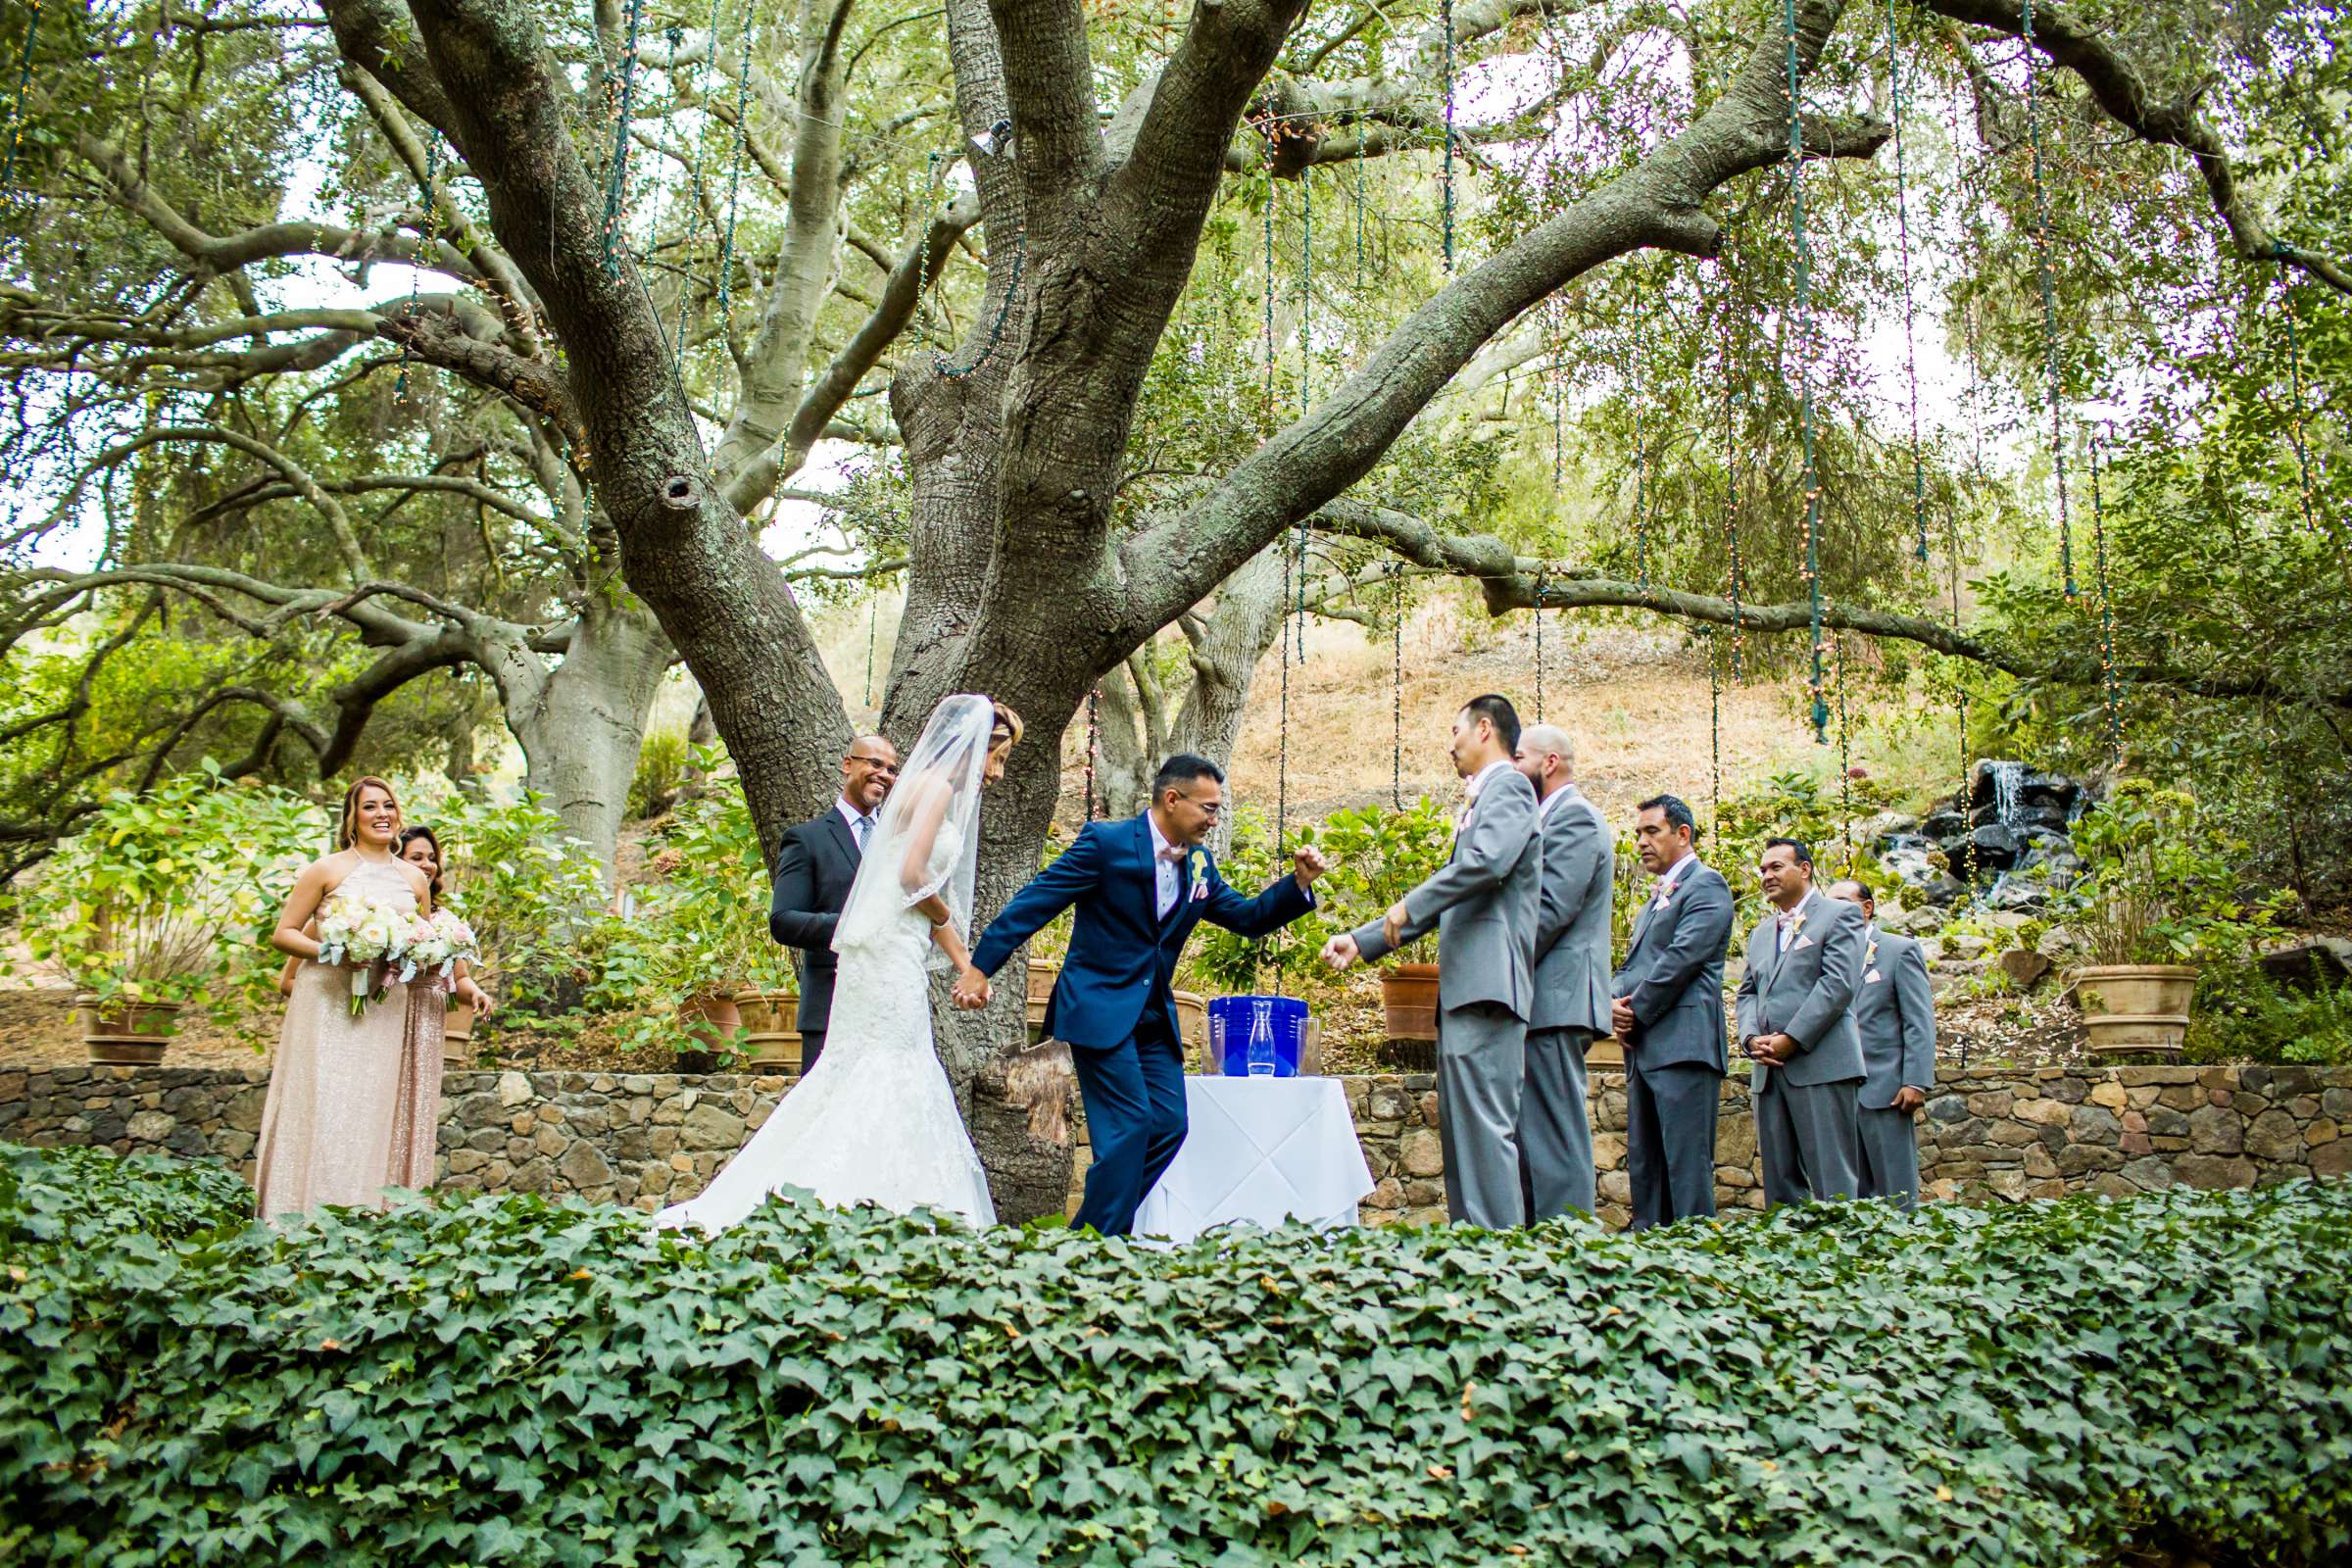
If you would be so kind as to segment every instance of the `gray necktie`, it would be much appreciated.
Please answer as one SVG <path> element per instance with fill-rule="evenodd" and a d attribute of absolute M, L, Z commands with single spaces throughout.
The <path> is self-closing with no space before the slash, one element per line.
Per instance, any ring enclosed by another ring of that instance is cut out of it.
<path fill-rule="evenodd" d="M 864 850 L 874 820 L 868 815 L 860 815 L 856 820 L 854 827 L 854 838 L 861 854 Z"/>

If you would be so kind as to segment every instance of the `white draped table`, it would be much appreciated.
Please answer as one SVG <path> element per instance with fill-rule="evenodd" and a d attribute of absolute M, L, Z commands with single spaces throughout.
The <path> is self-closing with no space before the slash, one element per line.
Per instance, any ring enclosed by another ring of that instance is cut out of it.
<path fill-rule="evenodd" d="M 1359 1203 L 1374 1188 L 1340 1082 L 1330 1077 L 1259 1078 L 1197 1076 L 1186 1079 L 1190 1130 L 1184 1146 L 1138 1210 L 1135 1233 L 1183 1241 L 1218 1224 L 1243 1221 L 1270 1228 L 1294 1219 L 1324 1230 L 1356 1224 Z"/>

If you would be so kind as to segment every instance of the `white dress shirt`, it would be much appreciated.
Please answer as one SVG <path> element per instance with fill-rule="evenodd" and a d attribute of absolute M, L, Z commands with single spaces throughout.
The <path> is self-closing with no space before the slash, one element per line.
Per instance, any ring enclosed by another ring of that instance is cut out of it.
<path fill-rule="evenodd" d="M 1162 834 L 1155 817 L 1146 812 L 1154 856 L 1155 885 L 1155 915 L 1163 923 L 1178 901 L 1181 890 L 1181 863 L 1167 858 L 1167 852 L 1175 847 Z"/>
<path fill-rule="evenodd" d="M 837 799 L 837 808 L 849 826 L 855 843 L 862 853 L 876 823 L 873 817 L 859 811 L 857 807 L 846 798 Z"/>

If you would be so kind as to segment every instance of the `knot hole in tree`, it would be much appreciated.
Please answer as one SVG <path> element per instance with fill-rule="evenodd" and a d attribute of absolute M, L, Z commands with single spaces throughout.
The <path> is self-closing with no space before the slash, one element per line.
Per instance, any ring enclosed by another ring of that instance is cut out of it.
<path fill-rule="evenodd" d="M 662 491 L 662 504 L 665 510 L 681 513 L 700 511 L 701 499 L 699 486 L 691 476 L 677 473 L 667 480 Z"/>

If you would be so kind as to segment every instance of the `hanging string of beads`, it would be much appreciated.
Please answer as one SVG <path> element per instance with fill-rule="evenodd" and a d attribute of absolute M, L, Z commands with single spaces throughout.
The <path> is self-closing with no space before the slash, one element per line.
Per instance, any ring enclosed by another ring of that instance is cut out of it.
<path fill-rule="evenodd" d="M 1366 175 L 1365 144 L 1369 134 L 1359 121 L 1354 162 L 1356 180 L 1354 205 L 1355 232 L 1354 263 L 1354 288 L 1359 294 L 1362 290 L 1366 248 Z"/>
<path fill-rule="evenodd" d="M 1720 318 L 1719 356 L 1724 398 L 1725 486 L 1724 527 L 1727 551 L 1728 596 L 1732 611 L 1730 672 L 1735 683 L 1743 677 L 1743 627 L 1740 609 L 1743 584 L 1740 552 L 1741 484 L 1740 414 L 1745 400 L 1737 379 L 1733 337 L 1737 309 L 1726 289 L 1723 293 L 1726 303 Z M 1728 279 L 1731 272 L 1732 243 L 1728 235 L 1723 250 L 1722 271 Z"/>
<path fill-rule="evenodd" d="M 1392 598 L 1392 716 L 1393 738 L 1392 760 L 1392 808 L 1401 810 L 1401 694 L 1402 688 L 1401 648 L 1404 608 L 1402 563 L 1392 557 L 1390 564 Z"/>
<path fill-rule="evenodd" d="M 1312 223 L 1311 168 L 1299 173 L 1302 238 L 1299 287 L 1300 291 L 1300 312 L 1298 325 L 1300 352 L 1300 405 L 1302 414 L 1311 401 L 1312 369 L 1312 335 L 1310 329 L 1312 299 Z"/>
<path fill-rule="evenodd" d="M 1544 710 L 1544 602 L 1545 566 L 1540 563 L 1535 572 L 1533 600 L 1534 635 L 1534 691 L 1535 712 L 1538 721 L 1543 722 Z"/>
<path fill-rule="evenodd" d="M 607 277 L 617 276 L 623 245 L 621 234 L 625 220 L 626 184 L 631 124 L 644 0 L 630 0 L 626 15 L 625 37 L 614 115 L 612 150 L 607 172 L 606 199 L 601 231 L 604 266 Z"/>
<path fill-rule="evenodd" d="M 1262 216 L 1263 253 L 1262 326 L 1265 369 L 1262 404 L 1262 425 L 1265 433 L 1272 434 L 1276 421 L 1275 389 L 1277 369 L 1277 345 L 1275 314 L 1275 214 L 1277 187 L 1273 172 L 1273 133 L 1270 127 L 1267 140 L 1265 179 L 1266 193 Z"/>
<path fill-rule="evenodd" d="M 1708 666 L 1710 681 L 1710 783 L 1711 796 L 1710 827 L 1720 822 L 1722 786 L 1721 724 L 1722 671 L 1719 638 L 1715 628 L 1709 626 L 1706 630 Z"/>
<path fill-rule="evenodd" d="M 1931 560 L 1919 405 L 1919 383 L 1916 348 L 1915 312 L 1907 194 L 1901 65 L 1896 28 L 1896 0 L 1886 0 L 1886 34 L 1889 79 L 1889 106 L 1897 201 L 1899 272 L 1902 301 L 1906 381 L 1917 560 L 1924 565 Z"/>
<path fill-rule="evenodd" d="M 1803 192 L 1798 38 L 1794 0 L 1784 0 L 1789 173 L 1795 264 L 1796 362 L 1802 439 L 1804 575 L 1809 601 L 1811 719 L 1817 744 L 1826 744 L 1829 715 L 1824 684 L 1823 605 L 1819 567 L 1820 479 L 1816 457 L 1811 372 L 1812 345 L 1810 264 Z"/>
<path fill-rule="evenodd" d="M 17 83 L 8 105 L 5 122 L 5 150 L 0 152 L 0 189 L 13 188 L 15 163 L 23 140 L 33 54 L 42 11 L 42 0 L 27 0 L 24 36 L 20 58 Z"/>
<path fill-rule="evenodd" d="M 873 687 L 875 668 L 876 639 L 878 625 L 879 582 L 869 584 L 873 591 L 873 597 L 869 604 L 869 623 L 866 650 L 864 691 L 864 705 L 870 709 L 873 705 Z"/>
<path fill-rule="evenodd" d="M 2121 767 L 2123 747 L 2122 703 L 2113 612 L 2107 569 L 2102 492 L 2103 446 L 2096 431 L 2091 432 L 2088 464 L 2093 511 L 2095 591 L 2098 604 L 2102 697 L 2109 742 L 2110 767 Z"/>
<path fill-rule="evenodd" d="M 704 137 L 698 133 L 693 139 L 686 178 L 688 221 L 681 249 L 682 265 L 673 341 L 673 370 L 682 381 L 689 314 L 694 295 L 692 261 L 703 216 Z M 704 99 L 709 68 L 716 64 L 718 30 L 723 0 L 712 0 L 710 18 L 708 52 L 688 71 L 689 95 L 698 104 Z M 674 61 L 677 45 L 673 42 L 672 53 Z"/>
<path fill-rule="evenodd" d="M 1635 287 L 1631 380 L 1635 441 L 1635 520 L 1637 551 L 1637 586 L 1645 593 L 1649 587 L 1649 510 L 1645 415 L 1646 387 L 1644 378 L 1646 338 L 1644 333 L 1646 288 L 1641 275 L 1634 273 Z"/>
<path fill-rule="evenodd" d="M 2347 542 L 2341 530 L 2321 512 L 2315 468 L 2306 433 L 2306 405 L 2292 286 L 2282 270 L 2279 280 L 2279 311 L 2284 329 L 2290 395 L 2288 428 L 2291 448 L 2297 464 L 2299 504 L 2306 531 L 2332 538 L 2348 566 L 2352 564 L 2352 556 L 2345 556 Z"/>
<path fill-rule="evenodd" d="M 1851 761 L 1848 697 L 1845 664 L 1845 638 L 1833 632 L 1832 639 L 1839 779 L 1842 859 L 1844 874 L 1851 876 L 1854 867 L 1855 850 L 1852 829 L 1854 814 L 1852 797 L 1853 771 Z"/>
<path fill-rule="evenodd" d="M 440 140 L 438 130 L 428 128 L 425 137 L 425 165 L 422 182 L 426 201 L 426 213 L 418 227 L 418 254 L 412 269 L 409 313 L 412 331 L 418 299 L 418 282 L 428 249 L 440 226 L 438 208 L 438 179 Z M 406 401 L 409 384 L 409 368 L 413 359 L 409 342 L 404 337 L 397 365 L 393 393 L 395 403 Z"/>
<path fill-rule="evenodd" d="M 1451 273 L 1454 263 L 1455 184 L 1454 180 L 1455 67 L 1455 36 L 1452 0 L 1441 0 L 1443 34 L 1443 129 L 1444 133 L 1442 233 L 1443 254 L 1446 270 Z"/>
<path fill-rule="evenodd" d="M 736 140 L 728 179 L 723 235 L 719 262 L 718 302 L 722 333 L 731 337 L 731 299 L 732 266 L 742 176 L 749 137 L 749 83 L 753 54 L 753 35 L 757 0 L 746 0 L 742 21 L 742 52 L 736 87 L 735 115 Z M 715 58 L 716 42 L 714 30 L 712 49 Z"/>
<path fill-rule="evenodd" d="M 2027 120 L 2029 135 L 2029 172 L 2034 199 L 2035 222 L 2033 241 L 2042 309 L 2045 364 L 2050 405 L 2050 448 L 2056 488 L 2063 593 L 2070 601 L 2077 596 L 2072 550 L 2064 442 L 2064 394 L 2059 346 L 2052 263 L 2052 222 L 2045 173 L 2038 106 L 2040 82 L 2035 45 L 2034 0 L 2024 0 L 2022 35 L 2025 43 Z"/>
<path fill-rule="evenodd" d="M 1000 347 L 1008 318 L 1016 303 L 1025 262 L 1025 226 L 1015 228 L 1007 281 L 980 353 L 970 365 L 958 368 L 954 365 L 950 356 L 942 355 L 933 360 L 935 372 L 945 379 L 962 379 L 976 373 L 990 362 Z"/>

